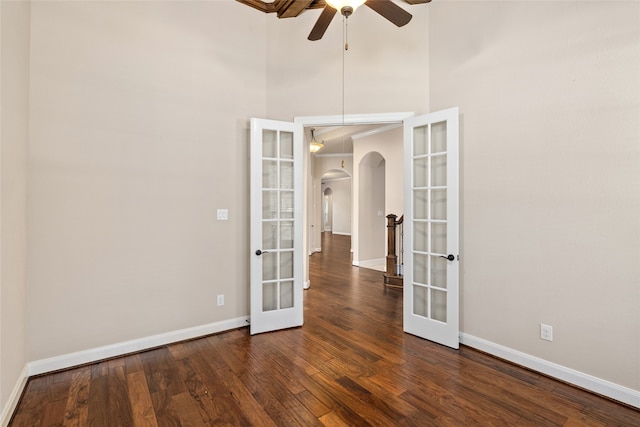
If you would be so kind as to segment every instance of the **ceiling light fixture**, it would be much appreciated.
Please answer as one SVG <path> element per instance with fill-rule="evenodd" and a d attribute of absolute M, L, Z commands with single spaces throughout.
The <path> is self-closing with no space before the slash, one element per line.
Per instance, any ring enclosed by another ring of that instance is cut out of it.
<path fill-rule="evenodd" d="M 311 153 L 315 153 L 325 146 L 323 142 L 316 141 L 315 134 L 314 135 L 315 129 L 311 128 L 311 131 L 312 139 L 310 143 L 310 151 Z"/>
<path fill-rule="evenodd" d="M 347 17 L 351 15 L 358 7 L 365 3 L 365 0 L 325 0 L 326 3 L 338 11 L 344 16 Z"/>

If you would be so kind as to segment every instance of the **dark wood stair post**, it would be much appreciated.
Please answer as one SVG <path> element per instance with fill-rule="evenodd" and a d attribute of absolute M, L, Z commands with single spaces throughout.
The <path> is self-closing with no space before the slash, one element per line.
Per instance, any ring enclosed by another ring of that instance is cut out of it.
<path fill-rule="evenodd" d="M 397 215 L 393 214 L 386 215 L 387 221 L 387 229 L 388 241 L 387 243 L 388 251 L 386 259 L 386 272 L 384 275 L 384 282 L 385 286 L 402 287 L 403 285 L 403 280 L 402 276 L 398 270 L 398 264 L 397 263 L 398 257 L 396 253 L 396 241 L 397 237 L 396 230 L 398 225 L 402 224 L 403 220 L 403 216 L 398 220 L 396 220 Z"/>

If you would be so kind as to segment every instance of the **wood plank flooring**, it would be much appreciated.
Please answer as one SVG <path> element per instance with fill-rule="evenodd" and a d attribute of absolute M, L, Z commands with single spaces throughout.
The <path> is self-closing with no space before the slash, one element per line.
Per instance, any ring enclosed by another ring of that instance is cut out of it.
<path fill-rule="evenodd" d="M 383 288 L 381 272 L 351 266 L 348 237 L 324 233 L 323 252 L 311 256 L 311 288 L 305 292 L 305 323 L 303 327 L 250 337 L 246 328 L 227 332 L 30 379 L 12 422 L 12 427 L 59 426 L 435 426 L 640 426 L 640 411 L 591 394 L 483 354 L 464 346 L 456 351 L 402 333 L 402 291 Z"/>

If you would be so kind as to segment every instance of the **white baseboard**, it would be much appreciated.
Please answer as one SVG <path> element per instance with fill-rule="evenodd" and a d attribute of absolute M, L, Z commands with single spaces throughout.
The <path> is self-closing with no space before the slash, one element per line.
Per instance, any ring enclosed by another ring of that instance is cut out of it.
<path fill-rule="evenodd" d="M 28 367 L 25 365 L 15 386 L 10 395 L 6 405 L 2 410 L 0 417 L 0 425 L 3 427 L 7 427 L 12 416 L 17 406 L 28 379 Z"/>
<path fill-rule="evenodd" d="M 32 376 L 94 362 L 105 359 L 145 350 L 164 345 L 237 328 L 248 325 L 248 316 L 237 318 L 184 329 L 105 346 L 39 360 L 27 363 L 28 376 Z"/>
<path fill-rule="evenodd" d="M 382 258 L 378 259 L 374 259 L 364 260 L 359 261 L 359 267 L 374 269 L 379 269 L 379 267 L 384 266 L 385 266 L 386 262 L 386 258 Z M 384 268 L 383 270 L 380 271 L 384 271 Z"/>
<path fill-rule="evenodd" d="M 340 235 L 351 236 L 351 233 L 341 232 L 333 231 L 332 234 Z"/>
<path fill-rule="evenodd" d="M 460 333 L 460 343 L 505 360 L 525 367 L 598 394 L 640 409 L 640 391 L 619 385 L 545 360 L 465 333 Z"/>
<path fill-rule="evenodd" d="M 309 289 L 311 285 L 310 280 L 308 280 L 303 283 L 303 289 L 305 290 Z"/>

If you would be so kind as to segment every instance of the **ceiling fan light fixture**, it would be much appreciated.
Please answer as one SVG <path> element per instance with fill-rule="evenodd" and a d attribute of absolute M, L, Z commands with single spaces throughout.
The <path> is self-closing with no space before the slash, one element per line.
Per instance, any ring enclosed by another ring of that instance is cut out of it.
<path fill-rule="evenodd" d="M 312 140 L 310 143 L 310 151 L 311 153 L 315 153 L 324 147 L 324 143 L 316 140 L 314 132 L 316 130 L 312 128 L 311 130 Z"/>
<path fill-rule="evenodd" d="M 348 16 L 354 12 L 358 7 L 365 3 L 366 0 L 324 0 L 328 5 L 341 12 L 341 14 Z"/>

